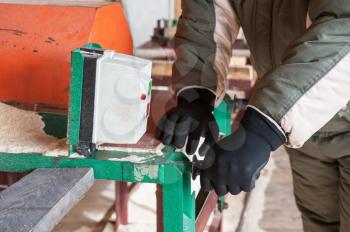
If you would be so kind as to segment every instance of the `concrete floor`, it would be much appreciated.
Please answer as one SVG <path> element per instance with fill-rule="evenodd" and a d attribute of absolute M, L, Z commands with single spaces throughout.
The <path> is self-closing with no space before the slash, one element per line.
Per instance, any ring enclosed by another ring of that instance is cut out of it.
<path fill-rule="evenodd" d="M 266 197 L 262 220 L 259 223 L 260 227 L 267 232 L 301 232 L 302 230 L 301 216 L 296 206 L 293 194 L 293 190 L 291 172 L 289 160 L 286 150 L 282 149 L 274 153 L 273 157 L 276 167 L 272 175 L 271 181 L 267 188 L 265 193 Z"/>
<path fill-rule="evenodd" d="M 257 182 L 256 187 L 249 197 L 247 205 L 238 232 L 302 232 L 302 227 L 300 214 L 295 205 L 293 193 L 292 178 L 288 156 L 284 148 L 281 148 L 274 153 L 271 158 L 270 161 Z"/>
<path fill-rule="evenodd" d="M 53 231 L 56 232 L 94 232 L 103 231 L 104 228 L 109 219 L 109 212 L 114 202 L 114 185 L 112 181 L 97 180 L 87 194 L 64 218 L 56 227 Z"/>

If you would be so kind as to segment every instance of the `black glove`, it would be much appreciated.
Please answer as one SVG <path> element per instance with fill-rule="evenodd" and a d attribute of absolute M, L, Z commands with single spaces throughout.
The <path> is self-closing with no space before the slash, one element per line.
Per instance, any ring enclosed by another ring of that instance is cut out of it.
<path fill-rule="evenodd" d="M 156 138 L 160 139 L 166 145 L 174 145 L 175 147 L 180 149 L 184 147 L 187 137 L 188 139 L 186 149 L 187 154 L 193 155 L 196 151 L 201 137 L 206 139 L 199 149 L 199 153 L 204 155 L 217 140 L 219 135 L 219 131 L 218 126 L 212 112 L 214 109 L 215 96 L 211 91 L 204 89 L 194 88 L 182 91 L 177 98 L 177 106 L 165 114 L 161 119 L 157 127 Z M 195 165 L 204 168 L 209 167 L 205 163 L 194 160 Z M 214 158 L 207 157 L 207 160 L 212 163 Z"/>
<path fill-rule="evenodd" d="M 286 142 L 284 134 L 268 119 L 252 108 L 248 108 L 237 131 L 215 144 L 207 153 L 209 156 L 215 156 L 215 163 L 208 169 L 201 171 L 201 185 L 203 189 L 208 191 L 214 188 L 218 195 L 222 196 L 229 192 L 234 195 L 238 195 L 241 191 L 250 192 L 255 186 L 255 181 L 259 176 L 261 171 L 266 165 L 270 157 L 270 153 Z"/>

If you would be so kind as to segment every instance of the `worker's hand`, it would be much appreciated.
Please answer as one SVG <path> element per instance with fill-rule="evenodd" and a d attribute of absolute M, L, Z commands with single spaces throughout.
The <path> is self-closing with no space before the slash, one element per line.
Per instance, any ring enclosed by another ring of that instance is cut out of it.
<path fill-rule="evenodd" d="M 199 153 L 204 155 L 213 144 L 217 141 L 219 134 L 218 126 L 212 112 L 214 109 L 215 96 L 210 90 L 195 88 L 197 89 L 188 89 L 181 92 L 177 99 L 178 105 L 165 114 L 161 119 L 157 127 L 156 138 L 160 139 L 166 145 L 174 145 L 175 147 L 180 149 L 184 147 L 187 140 L 186 151 L 189 155 L 193 155 L 196 151 L 201 137 L 205 138 L 204 143 L 199 146 Z M 207 161 L 213 163 L 213 159 L 207 157 Z M 209 167 L 204 163 L 200 163 L 205 167 Z"/>
<path fill-rule="evenodd" d="M 255 186 L 255 181 L 259 176 L 261 171 L 268 162 L 271 152 L 275 150 L 285 142 L 285 137 L 283 132 L 279 130 L 277 126 L 264 116 L 252 108 L 248 108 L 241 122 L 239 129 L 229 136 L 218 142 L 206 153 L 211 156 L 215 156 L 215 164 L 208 169 L 201 171 L 201 185 L 203 189 L 208 191 L 214 189 L 219 196 L 223 196 L 229 192 L 234 195 L 238 195 L 241 191 L 250 192 Z"/>

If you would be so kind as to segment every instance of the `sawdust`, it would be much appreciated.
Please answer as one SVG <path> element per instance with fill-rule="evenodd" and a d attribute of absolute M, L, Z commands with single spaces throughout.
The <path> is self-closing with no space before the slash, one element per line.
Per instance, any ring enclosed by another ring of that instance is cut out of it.
<path fill-rule="evenodd" d="M 138 148 L 124 147 L 104 146 L 101 145 L 97 147 L 98 150 L 103 151 L 114 151 L 125 152 L 134 155 L 130 155 L 126 157 L 120 158 L 108 158 L 108 160 L 121 162 L 120 161 L 136 163 L 142 163 L 154 158 L 158 156 L 162 156 L 163 154 L 162 150 L 164 147 L 164 145 L 160 144 L 155 148 Z M 139 154 L 151 154 L 147 156 L 138 155 Z"/>
<path fill-rule="evenodd" d="M 142 163 L 146 160 L 150 158 L 148 157 L 144 157 L 135 155 L 131 155 L 123 158 L 108 158 L 108 160 L 112 161 L 125 162 L 138 163 Z"/>
<path fill-rule="evenodd" d="M 65 143 L 65 139 L 58 139 L 45 133 L 43 129 L 45 126 L 39 115 L 34 112 L 22 110 L 2 103 L 0 103 L 0 152 L 7 153 L 38 153 L 53 156 L 68 156 L 68 151 L 67 146 Z"/>
<path fill-rule="evenodd" d="M 156 148 L 144 148 L 122 147 L 108 146 L 100 145 L 96 148 L 99 150 L 110 151 L 116 151 L 132 153 L 153 153 L 159 155 L 163 154 L 162 153 L 161 149 L 162 150 L 164 146 L 163 144 L 159 144 Z"/>

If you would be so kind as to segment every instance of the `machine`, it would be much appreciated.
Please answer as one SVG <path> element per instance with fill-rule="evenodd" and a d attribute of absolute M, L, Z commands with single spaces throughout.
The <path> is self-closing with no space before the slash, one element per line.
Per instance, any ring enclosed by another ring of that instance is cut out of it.
<path fill-rule="evenodd" d="M 36 105 L 59 109 L 65 112 L 68 108 L 71 60 L 71 52 L 75 49 L 90 43 L 96 43 L 107 49 L 113 50 L 119 53 L 132 55 L 133 51 L 133 45 L 131 35 L 121 2 L 87 1 L 77 1 L 33 0 L 29 1 L 17 0 L 0 0 L 0 49 L 1 53 L 0 60 L 0 101 L 29 105 Z"/>
<path fill-rule="evenodd" d="M 109 144 L 136 144 L 145 133 L 147 126 L 147 121 L 150 111 L 150 104 L 152 88 L 151 72 L 152 66 L 152 62 L 131 56 L 120 54 L 110 50 L 104 50 L 100 48 L 94 48 L 87 46 L 73 51 L 72 56 L 69 121 L 69 131 L 68 135 L 70 148 L 70 153 L 78 152 L 86 157 L 91 152 L 96 152 L 96 145 Z"/>

